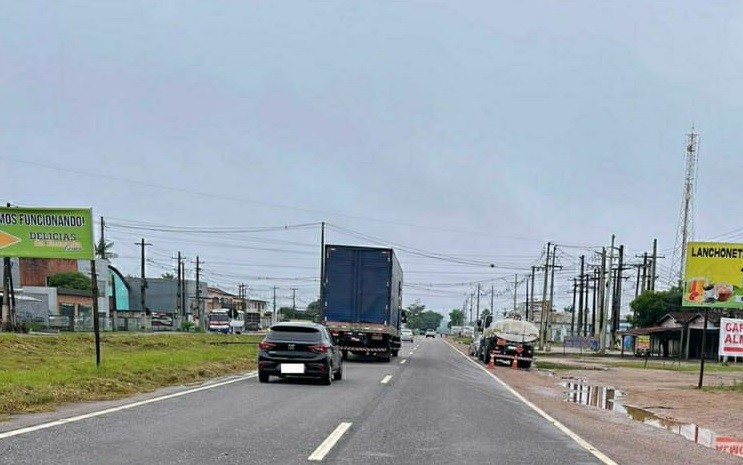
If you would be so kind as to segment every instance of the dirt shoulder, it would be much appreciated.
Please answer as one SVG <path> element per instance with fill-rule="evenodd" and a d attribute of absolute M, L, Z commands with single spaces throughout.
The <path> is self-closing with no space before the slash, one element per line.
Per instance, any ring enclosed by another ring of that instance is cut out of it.
<path fill-rule="evenodd" d="M 656 465 L 682 463 L 743 463 L 743 457 L 738 457 L 706 447 L 686 438 L 696 439 L 700 444 L 713 443 L 715 435 L 735 438 L 743 445 L 743 415 L 739 414 L 743 403 L 743 393 L 701 390 L 697 389 L 698 373 L 692 372 L 643 368 L 630 368 L 610 366 L 618 360 L 567 355 L 555 354 L 540 358 L 544 361 L 577 367 L 565 370 L 532 369 L 528 370 L 515 370 L 501 365 L 490 371 L 497 377 L 531 402 L 580 435 L 620 464 L 648 463 L 650 453 Z M 633 407 L 649 412 L 659 418 L 648 422 L 662 427 L 657 427 L 633 419 L 625 412 L 565 402 L 566 390 L 563 383 L 568 381 L 579 382 L 590 385 L 610 387 L 621 391 L 620 404 L 634 411 Z M 706 372 L 704 378 L 704 386 L 730 385 L 743 382 L 743 374 Z M 455 344 L 456 348 L 466 354 L 467 348 L 461 344 Z M 665 428 L 676 429 L 675 422 L 681 423 L 675 433 Z"/>

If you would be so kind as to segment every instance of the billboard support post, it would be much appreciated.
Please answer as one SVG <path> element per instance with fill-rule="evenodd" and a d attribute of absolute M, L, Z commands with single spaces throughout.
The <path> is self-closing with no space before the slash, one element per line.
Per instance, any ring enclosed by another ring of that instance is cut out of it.
<path fill-rule="evenodd" d="M 91 266 L 91 275 L 93 303 L 93 324 L 95 344 L 96 362 L 96 366 L 100 366 L 100 336 L 99 315 L 98 311 L 99 307 L 98 302 L 98 290 L 95 258 L 90 262 Z"/>
<path fill-rule="evenodd" d="M 697 388 L 701 389 L 703 385 L 704 368 L 705 360 L 705 356 L 706 336 L 708 324 L 708 315 L 709 309 L 705 307 L 704 320 L 703 331 L 701 341 L 700 367 L 699 379 Z"/>

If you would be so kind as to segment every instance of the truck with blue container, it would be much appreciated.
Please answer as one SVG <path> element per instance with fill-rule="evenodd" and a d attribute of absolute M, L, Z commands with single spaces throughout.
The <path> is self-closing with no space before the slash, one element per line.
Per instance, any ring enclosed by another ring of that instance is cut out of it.
<path fill-rule="evenodd" d="M 388 362 L 397 355 L 401 346 L 400 333 L 403 316 L 402 305 L 402 269 L 393 249 L 342 245 L 326 245 L 324 250 L 321 292 L 322 307 L 321 320 L 330 332 L 336 345 L 341 351 L 345 360 L 350 352 L 357 355 L 374 356 Z"/>

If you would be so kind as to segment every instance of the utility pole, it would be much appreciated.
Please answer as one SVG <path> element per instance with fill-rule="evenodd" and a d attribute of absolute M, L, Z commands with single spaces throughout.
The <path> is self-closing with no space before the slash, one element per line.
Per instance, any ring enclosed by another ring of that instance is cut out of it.
<path fill-rule="evenodd" d="M 493 316 L 493 320 L 495 318 L 494 303 L 494 286 L 495 285 L 491 284 L 490 303 L 490 314 Z"/>
<path fill-rule="evenodd" d="M 525 296 L 525 320 L 529 321 L 528 320 L 529 303 L 530 283 L 531 276 L 527 274 L 525 281 L 525 287 L 526 291 Z"/>
<path fill-rule="evenodd" d="M 648 265 L 648 255 L 646 251 L 643 255 L 642 276 L 642 280 L 641 291 L 644 292 L 648 289 L 647 285 L 648 279 L 648 275 L 647 271 Z"/>
<path fill-rule="evenodd" d="M 580 335 L 584 325 L 584 286 L 585 276 L 584 274 L 585 256 L 581 254 L 580 259 L 580 264 L 579 287 L 579 300 L 578 304 L 579 308 L 578 312 L 578 334 Z"/>
<path fill-rule="evenodd" d="M 609 251 L 609 260 L 606 268 L 607 278 L 606 276 L 603 290 L 604 294 L 604 300 L 602 317 L 603 323 L 601 328 L 601 332 L 603 335 L 603 342 L 601 350 L 603 354 L 606 347 L 606 342 L 607 333 L 606 328 L 608 321 L 610 308 L 611 310 L 614 296 L 613 288 L 614 284 L 612 276 L 613 276 L 615 242 L 616 236 L 612 233 L 611 240 L 611 245 Z"/>
<path fill-rule="evenodd" d="M 179 251 L 179 255 L 181 258 L 180 262 L 181 274 L 181 305 L 180 305 L 183 317 L 187 316 L 187 297 L 186 276 L 186 272 L 185 263 L 186 257 L 183 257 Z"/>
<path fill-rule="evenodd" d="M 325 223 L 324 220 L 321 224 L 321 244 L 320 275 L 320 307 L 321 315 L 324 314 L 325 303 L 324 299 L 325 273 Z"/>
<path fill-rule="evenodd" d="M 293 315 L 296 311 L 296 292 L 297 288 L 291 288 L 292 292 L 292 307 Z"/>
<path fill-rule="evenodd" d="M 655 292 L 655 285 L 657 277 L 657 257 L 658 259 L 657 250 L 657 237 L 653 241 L 653 247 L 651 267 L 651 273 L 650 290 Z"/>
<path fill-rule="evenodd" d="M 104 231 L 105 227 L 105 221 L 103 216 L 101 216 L 100 219 L 100 244 L 101 246 L 99 252 L 99 258 L 103 259 L 107 258 L 105 249 L 106 249 L 105 235 Z"/>
<path fill-rule="evenodd" d="M 534 295 L 536 292 L 535 283 L 536 267 L 532 265 L 531 270 L 531 292 L 529 306 L 527 310 L 526 321 L 533 321 L 534 317 Z M 531 311 L 531 320 L 529 320 L 529 308 Z"/>
<path fill-rule="evenodd" d="M 599 313 L 599 353 L 604 355 L 606 344 L 606 317 L 608 296 L 606 296 L 607 292 L 607 257 L 606 248 L 602 248 L 601 267 L 599 285 L 600 286 L 599 305 L 600 312 Z M 610 271 L 608 271 L 608 272 L 610 276 Z"/>
<path fill-rule="evenodd" d="M 145 272 L 145 247 L 153 244 L 146 243 L 144 238 L 142 238 L 140 243 L 134 243 L 141 246 L 141 277 L 140 290 L 141 294 L 140 297 L 141 311 L 147 314 L 146 299 L 146 290 L 148 286 L 147 284 Z"/>
<path fill-rule="evenodd" d="M 276 298 L 276 293 L 277 287 L 273 285 L 273 323 L 277 323 L 278 322 L 277 317 Z"/>
<path fill-rule="evenodd" d="M 571 329 L 571 337 L 573 337 L 575 324 L 576 305 L 577 295 L 578 284 L 577 283 L 577 278 L 573 278 L 573 287 L 572 291 L 573 296 L 572 300 Z"/>
<path fill-rule="evenodd" d="M 513 312 L 514 318 L 517 313 L 517 302 L 518 282 L 518 274 L 515 274 L 514 287 L 514 308 Z"/>
<path fill-rule="evenodd" d="M 199 324 L 199 327 L 204 328 L 205 325 L 202 316 L 201 302 L 200 279 L 200 273 L 201 269 L 200 264 L 201 264 L 199 256 L 197 254 L 196 258 L 195 281 L 195 295 L 197 315 L 197 320 Z"/>
<path fill-rule="evenodd" d="M 179 317 L 182 316 L 183 311 L 181 306 L 182 296 L 183 291 L 182 284 L 181 276 L 182 272 L 181 253 L 182 252 L 178 251 L 177 256 L 177 286 L 176 309 L 176 313 Z"/>
<path fill-rule="evenodd" d="M 618 333 L 621 307 L 622 284 L 624 267 L 623 262 L 624 250 L 624 246 L 620 245 L 619 249 L 618 268 L 617 267 L 616 282 L 614 288 L 614 294 L 612 302 L 612 314 L 611 337 L 612 347 L 616 340 L 616 333 Z"/>
<path fill-rule="evenodd" d="M 475 321 L 479 320 L 480 312 L 480 299 L 481 289 L 481 285 L 479 282 L 477 285 L 477 297 L 476 312 L 476 316 Z"/>
<path fill-rule="evenodd" d="M 556 254 L 557 244 L 553 244 L 553 248 L 551 269 L 550 300 L 550 307 L 546 318 L 547 338 L 547 350 L 550 351 L 551 349 L 551 343 L 550 343 L 552 336 L 551 330 L 552 328 L 552 308 L 554 305 L 554 277 L 556 265 L 555 262 L 556 258 Z"/>
<path fill-rule="evenodd" d="M 546 336 L 545 331 L 545 322 L 547 302 L 548 279 L 549 263 L 550 254 L 551 242 L 547 242 L 546 255 L 544 271 L 544 280 L 543 287 L 541 311 L 540 318 L 540 331 L 539 350 L 542 350 L 544 348 Z"/>
<path fill-rule="evenodd" d="M 593 304 L 592 313 L 591 330 L 591 334 L 594 338 L 596 335 L 596 314 L 598 307 L 598 294 L 599 286 L 598 288 L 599 276 L 599 269 L 594 268 L 593 287 Z"/>

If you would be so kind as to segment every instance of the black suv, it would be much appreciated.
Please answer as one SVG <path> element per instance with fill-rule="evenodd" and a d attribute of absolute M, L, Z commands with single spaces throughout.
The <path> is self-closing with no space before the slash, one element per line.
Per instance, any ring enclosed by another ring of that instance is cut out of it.
<path fill-rule="evenodd" d="M 258 363 L 258 373 L 259 381 L 263 383 L 268 382 L 271 375 L 281 377 L 303 377 L 318 378 L 326 385 L 330 385 L 332 380 L 341 380 L 343 372 L 341 351 L 336 348 L 329 333 L 325 327 L 315 323 L 305 322 L 286 322 L 272 325 L 265 337 L 259 344 Z"/>

